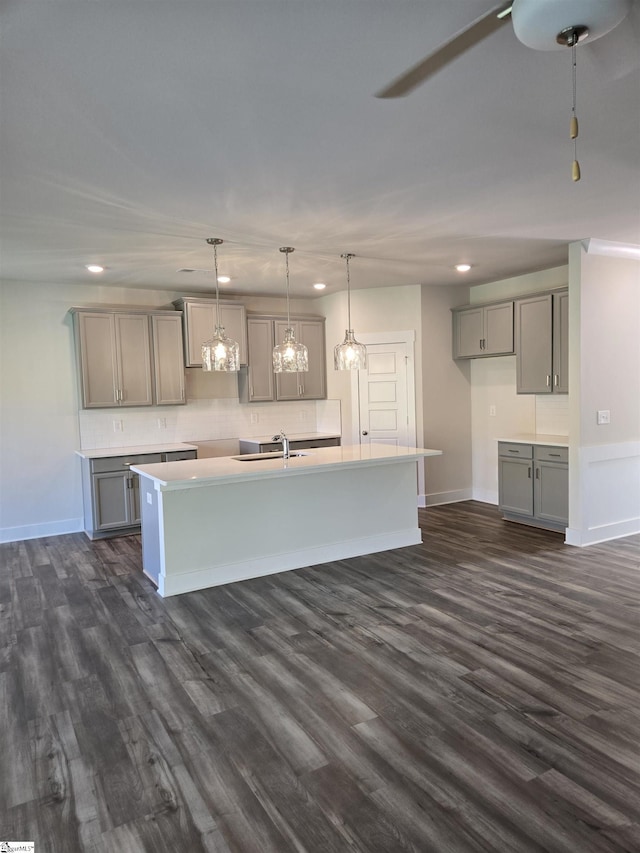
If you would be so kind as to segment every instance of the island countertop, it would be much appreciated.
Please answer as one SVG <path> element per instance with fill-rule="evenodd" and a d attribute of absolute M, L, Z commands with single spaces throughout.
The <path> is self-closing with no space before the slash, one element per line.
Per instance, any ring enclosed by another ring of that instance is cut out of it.
<path fill-rule="evenodd" d="M 152 480 L 156 489 L 162 491 L 212 485 L 219 483 L 286 477 L 332 469 L 342 469 L 358 466 L 382 465 L 443 454 L 440 450 L 412 447 L 380 445 L 347 445 L 335 447 L 317 448 L 293 452 L 300 453 L 286 460 L 278 452 L 258 454 L 259 458 L 251 459 L 252 455 L 220 457 L 132 466 L 130 470 Z"/>

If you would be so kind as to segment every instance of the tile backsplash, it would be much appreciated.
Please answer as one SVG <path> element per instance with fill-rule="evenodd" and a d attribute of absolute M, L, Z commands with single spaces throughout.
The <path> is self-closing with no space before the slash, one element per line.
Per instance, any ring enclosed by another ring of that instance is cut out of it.
<path fill-rule="evenodd" d="M 176 406 L 79 410 L 80 450 L 126 446 L 138 446 L 178 442 L 200 441 L 268 435 L 284 430 L 287 434 L 314 432 L 341 433 L 340 404 L 339 400 L 303 401 L 253 404 L 240 404 L 237 399 L 189 399 L 185 406 Z"/>
<path fill-rule="evenodd" d="M 535 432 L 539 434 L 569 436 L 569 399 L 567 394 L 548 394 L 546 395 L 537 395 L 535 399 Z"/>

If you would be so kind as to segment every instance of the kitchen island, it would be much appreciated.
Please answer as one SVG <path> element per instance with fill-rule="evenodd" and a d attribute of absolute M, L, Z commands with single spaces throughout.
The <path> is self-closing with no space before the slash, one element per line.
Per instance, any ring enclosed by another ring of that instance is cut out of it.
<path fill-rule="evenodd" d="M 417 460 L 442 453 L 438 450 L 380 445 L 306 449 L 288 459 L 273 453 L 152 464 L 131 467 L 140 477 L 142 520 L 143 571 L 157 584 L 159 595 L 168 596 L 279 572 L 420 543 L 421 537 L 417 513 Z"/>

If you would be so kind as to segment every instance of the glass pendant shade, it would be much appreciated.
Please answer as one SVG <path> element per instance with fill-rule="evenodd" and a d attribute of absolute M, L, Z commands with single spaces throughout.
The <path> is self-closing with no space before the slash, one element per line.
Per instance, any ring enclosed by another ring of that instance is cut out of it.
<path fill-rule="evenodd" d="M 285 330 L 283 342 L 275 346 L 273 350 L 273 373 L 290 373 L 305 372 L 309 370 L 308 357 L 308 350 L 305 345 L 295 340 L 295 333 L 290 321 L 289 284 L 289 272 L 288 255 L 295 250 L 291 247 L 282 247 L 279 251 L 285 254 L 286 268 L 287 327 Z"/>
<path fill-rule="evenodd" d="M 220 321 L 217 252 L 217 247 L 224 241 L 219 238 L 208 238 L 206 242 L 214 248 L 214 270 L 216 285 L 216 324 L 213 337 L 202 344 L 201 351 L 203 371 L 230 372 L 237 372 L 240 368 L 239 344 L 225 335 L 225 330 Z"/>
<path fill-rule="evenodd" d="M 355 339 L 353 330 L 347 329 L 345 332 L 345 338 L 343 342 L 334 347 L 334 366 L 336 370 L 349 370 L 364 369 L 366 366 L 366 347 Z"/>
<path fill-rule="evenodd" d="M 340 256 L 346 260 L 348 323 L 349 327 L 345 331 L 345 337 L 343 342 L 334 347 L 334 366 L 335 370 L 357 370 L 366 368 L 366 347 L 355 339 L 353 330 L 351 327 L 350 292 L 350 281 L 349 260 L 355 256 L 351 253 L 345 253 Z"/>
<path fill-rule="evenodd" d="M 274 347 L 273 352 L 273 371 L 277 373 L 288 372 L 304 372 L 308 371 L 308 350 L 306 346 L 301 343 L 296 341 L 293 328 L 289 327 L 285 330 L 283 343 Z"/>
<path fill-rule="evenodd" d="M 239 370 L 240 365 L 239 348 L 239 344 L 235 341 L 226 337 L 224 327 L 217 325 L 213 337 L 202 345 L 201 350 L 202 354 L 203 370 L 208 371 L 214 371 L 235 372 Z"/>

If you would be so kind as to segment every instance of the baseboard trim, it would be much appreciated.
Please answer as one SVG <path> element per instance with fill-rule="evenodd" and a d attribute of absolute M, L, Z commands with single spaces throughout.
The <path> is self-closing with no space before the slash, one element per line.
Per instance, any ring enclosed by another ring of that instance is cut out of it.
<path fill-rule="evenodd" d="M 629 520 L 600 526 L 585 530 L 581 530 L 576 528 L 567 528 L 565 540 L 567 544 L 579 547 L 585 547 L 633 535 L 640 534 L 640 518 L 629 519 Z"/>
<path fill-rule="evenodd" d="M 418 496 L 418 506 L 422 508 L 464 501 L 472 499 L 472 489 L 463 489 L 459 490 L 455 490 L 439 493 L 423 494 Z"/>
<path fill-rule="evenodd" d="M 158 580 L 158 592 L 162 597 L 166 597 L 206 588 L 330 562 L 406 546 L 421 544 L 422 538 L 420 528 L 410 528 L 389 533 L 370 536 L 292 552 L 279 554 L 232 564 L 206 567 L 193 571 L 167 577 L 160 573 Z"/>
<path fill-rule="evenodd" d="M 0 543 L 6 543 L 67 534 L 80 532 L 84 530 L 84 518 L 77 518 L 45 523 L 4 528 L 0 529 Z"/>

